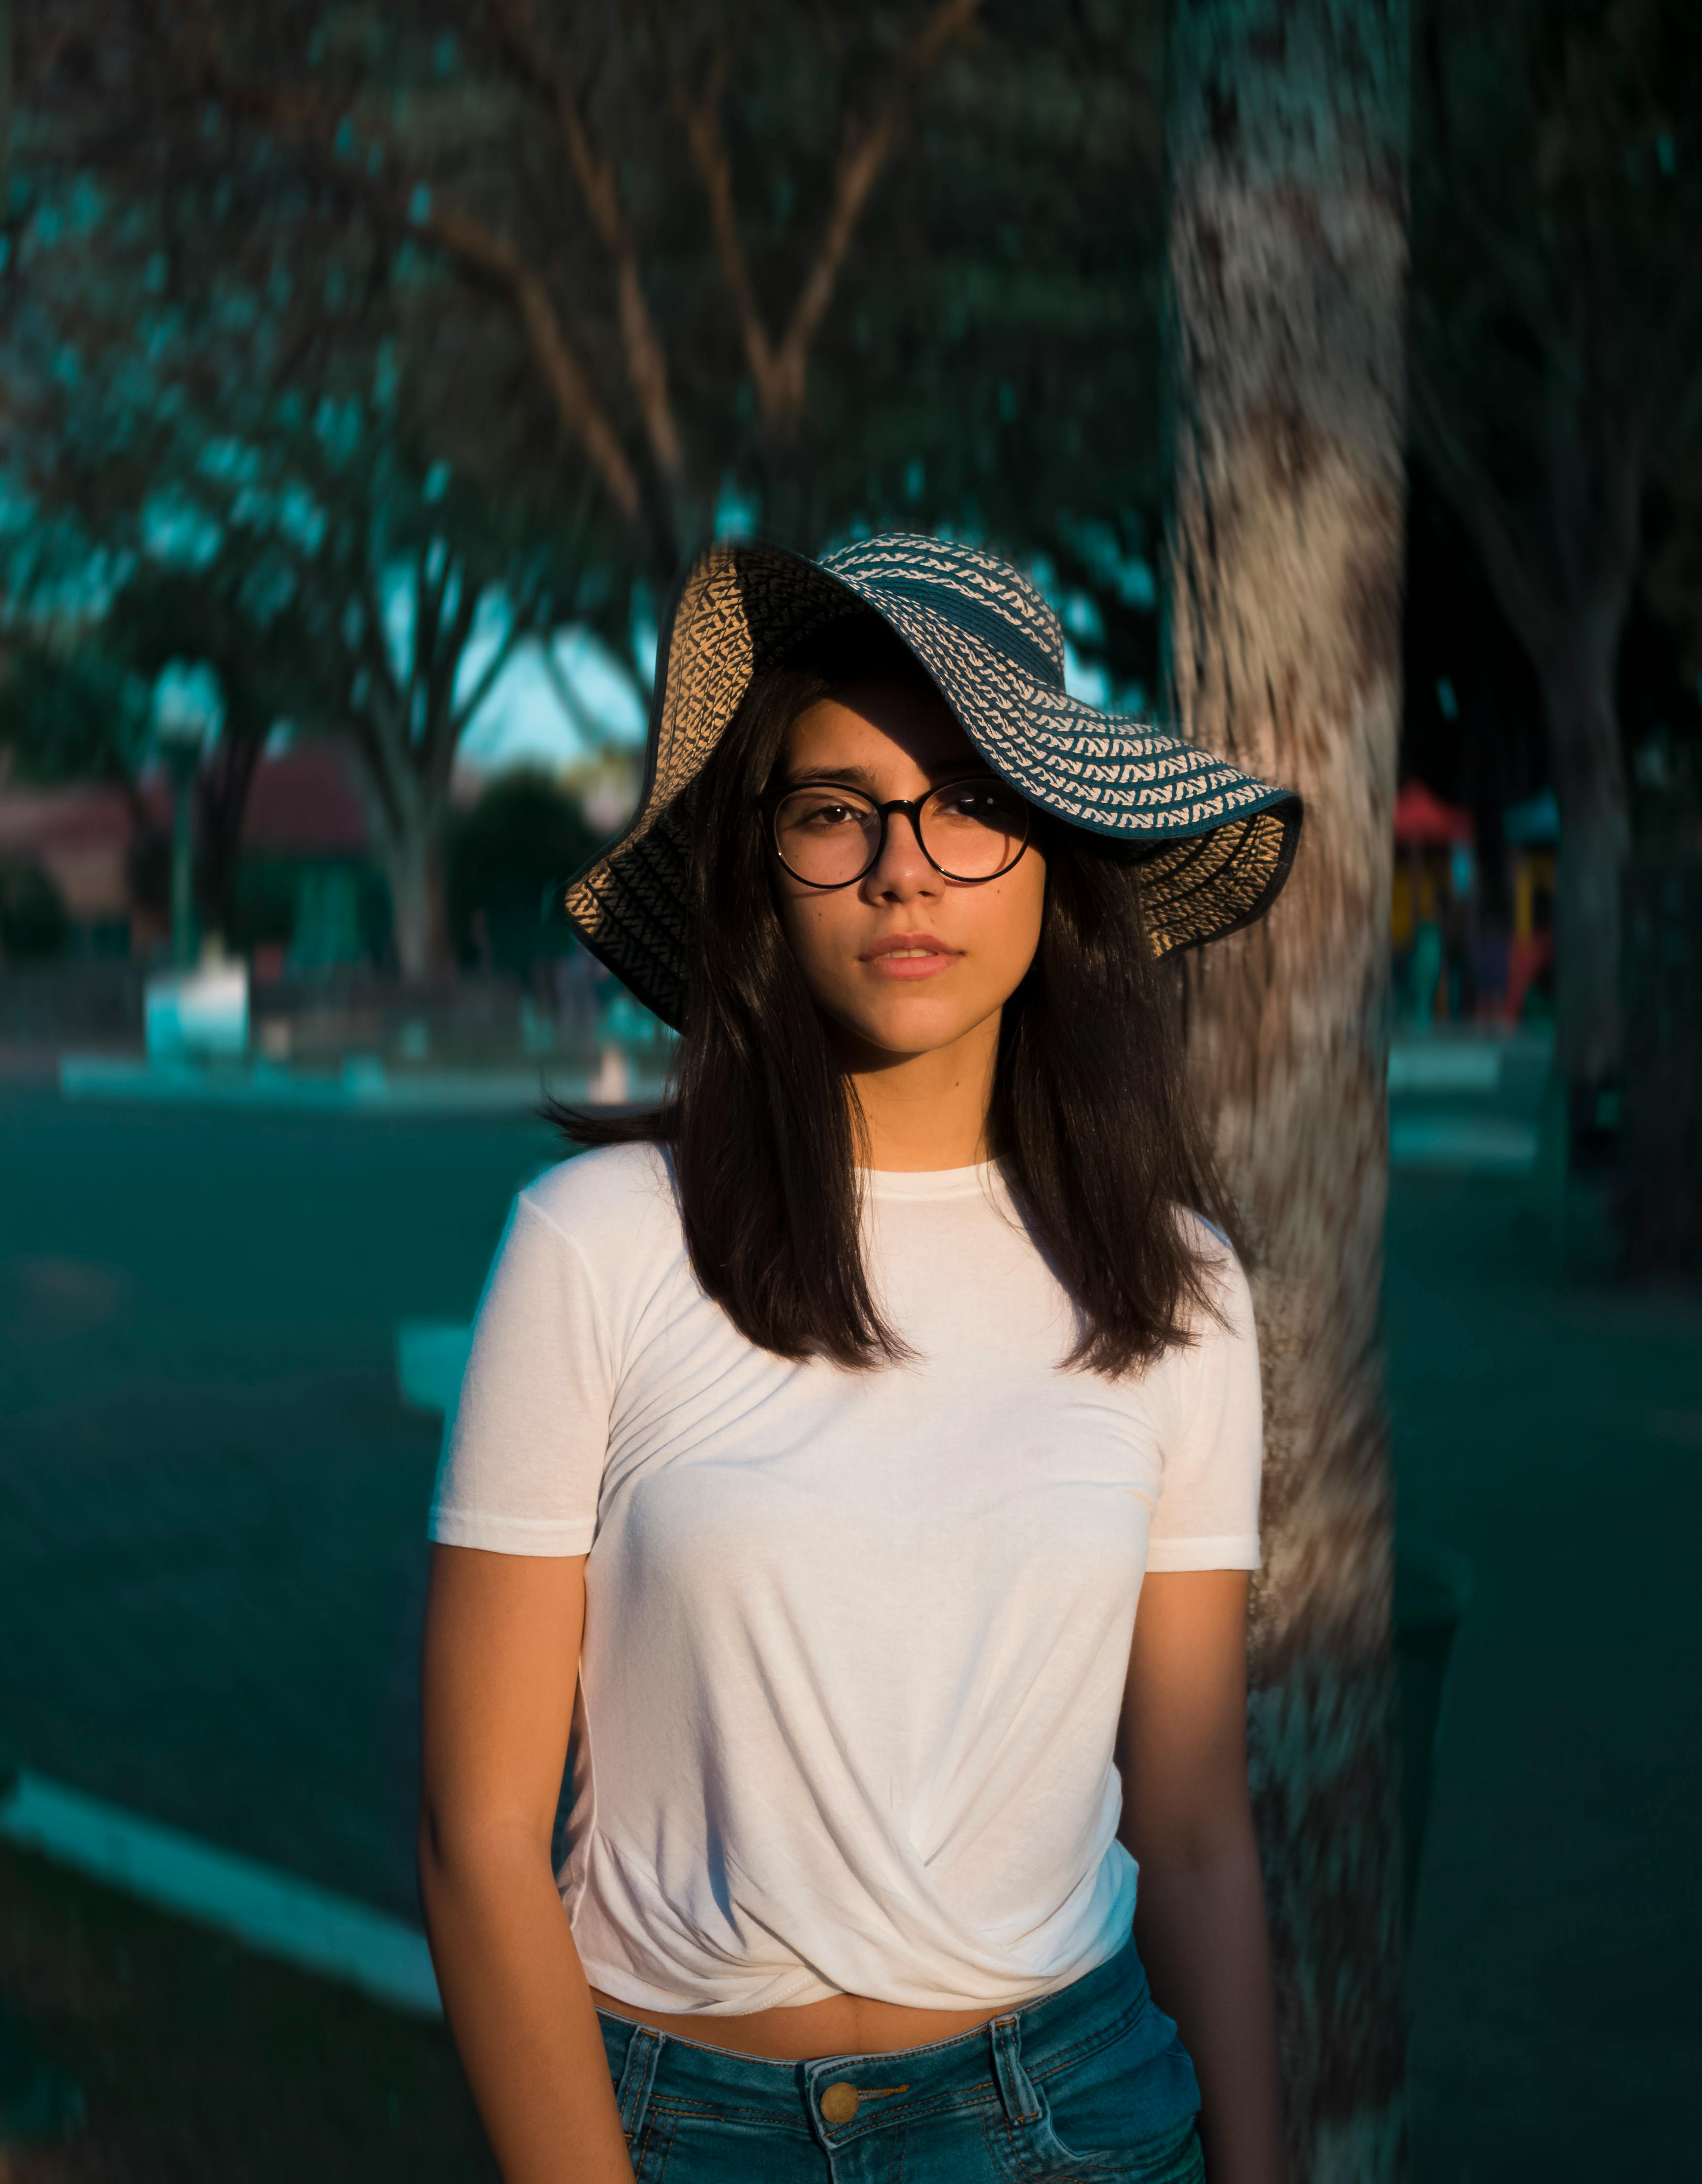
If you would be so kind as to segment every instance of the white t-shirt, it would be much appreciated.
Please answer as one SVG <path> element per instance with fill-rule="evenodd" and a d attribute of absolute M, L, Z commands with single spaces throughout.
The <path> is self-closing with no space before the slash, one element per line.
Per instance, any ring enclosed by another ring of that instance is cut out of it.
<path fill-rule="evenodd" d="M 874 1290 L 913 1361 L 862 1373 L 755 1348 L 701 1291 L 689 1267 L 666 1156 L 647 1145 L 593 1151 L 550 1171 L 518 1197 L 484 1294 L 430 1519 L 438 1542 L 514 1554 L 586 1556 L 587 1605 L 561 1896 L 591 1984 L 622 2002 L 661 2011 L 732 2015 L 847 1993 L 928 2008 L 1008 2008 L 1068 1983 L 1113 1955 L 1130 1933 L 1136 1871 L 1114 1836 L 1120 1805 L 1112 1750 L 1143 1572 L 1256 1567 L 1261 1435 L 1258 1357 L 1246 1280 L 1229 1249 L 1202 1224 L 1227 1313 L 1143 1374 L 1116 1381 L 1059 1364 L 1074 1339 L 1072 1308 L 1015 1215 L 996 1168 L 866 1175 L 866 1245 Z"/>

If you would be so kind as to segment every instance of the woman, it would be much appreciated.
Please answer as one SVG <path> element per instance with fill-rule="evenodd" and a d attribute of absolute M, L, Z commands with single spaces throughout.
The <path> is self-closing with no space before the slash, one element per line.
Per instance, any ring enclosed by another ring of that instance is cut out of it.
<path fill-rule="evenodd" d="M 426 1653 L 421 1891 L 447 2014 L 509 2184 L 785 2180 L 1192 2179 L 1219 2184 L 1265 2184 L 1281 2170 L 1270 1973 L 1243 1752 L 1245 1599 L 1257 1552 L 1259 1395 L 1252 1316 L 1219 1188 L 1184 1097 L 1159 956 L 1259 916 L 1285 879 L 1299 822 L 1296 800 L 1158 733 L 1069 699 L 1057 622 L 1015 571 L 967 547 L 883 536 L 814 565 L 755 545 L 711 549 L 688 577 L 661 653 L 645 796 L 629 833 L 567 891 L 581 936 L 644 1000 L 684 1031 L 673 1094 L 658 1117 L 565 1124 L 598 1145 L 522 1192 L 489 1280 L 438 1485 Z"/>

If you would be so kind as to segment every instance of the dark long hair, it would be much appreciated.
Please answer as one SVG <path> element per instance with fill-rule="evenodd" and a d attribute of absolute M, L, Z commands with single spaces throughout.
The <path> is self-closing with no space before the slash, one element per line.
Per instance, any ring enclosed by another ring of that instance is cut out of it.
<path fill-rule="evenodd" d="M 669 1095 L 656 1113 L 617 1117 L 551 1102 L 550 1116 L 578 1146 L 656 1140 L 670 1147 L 687 1245 L 698 1281 L 752 1343 L 788 1358 L 822 1354 L 848 1368 L 873 1367 L 906 1354 L 873 1301 L 862 1248 L 858 1177 L 862 1118 L 778 919 L 770 851 L 756 811 L 793 723 L 811 703 L 839 689 L 919 677 L 914 658 L 873 617 L 858 616 L 753 682 L 737 716 L 689 792 L 694 860 L 685 1025 Z M 989 1141 L 1032 1238 L 1075 1305 L 1079 1335 L 1069 1362 L 1114 1377 L 1138 1369 L 1187 1336 L 1188 1308 L 1216 1309 L 1184 1212 L 1197 1212 L 1231 1235 L 1234 1219 L 1185 1088 L 1175 981 L 1152 956 L 1141 924 L 1138 853 L 1038 813 L 1035 840 L 1047 861 L 1044 914 L 1035 961 L 1003 1011 Z"/>

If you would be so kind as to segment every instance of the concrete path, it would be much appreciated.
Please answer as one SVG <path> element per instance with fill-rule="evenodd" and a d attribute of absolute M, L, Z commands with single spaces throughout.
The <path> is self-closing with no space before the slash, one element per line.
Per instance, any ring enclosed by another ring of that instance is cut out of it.
<path fill-rule="evenodd" d="M 120 1056 L 66 1054 L 58 1063 L 59 1088 L 66 1100 L 90 1103 L 293 1112 L 383 1117 L 419 1115 L 530 1115 L 546 1097 L 595 1104 L 604 1100 L 596 1070 L 550 1061 L 518 1067 L 388 1069 L 377 1056 L 350 1056 L 338 1071 L 303 1072 L 257 1060 L 215 1065 Z M 646 1102 L 660 1096 L 661 1071 L 650 1061 L 628 1068 L 622 1062 L 618 1099 Z"/>

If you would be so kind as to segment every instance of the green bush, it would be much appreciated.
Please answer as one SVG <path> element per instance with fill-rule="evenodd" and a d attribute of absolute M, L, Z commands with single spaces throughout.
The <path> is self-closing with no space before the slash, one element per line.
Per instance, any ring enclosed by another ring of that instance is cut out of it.
<path fill-rule="evenodd" d="M 453 821 L 444 849 L 447 908 L 451 943 L 463 963 L 475 963 L 481 956 L 477 921 L 483 912 L 483 937 L 493 965 L 522 977 L 534 956 L 562 952 L 572 937 L 561 915 L 550 916 L 550 891 L 583 865 L 601 844 L 574 802 L 544 774 L 516 772 L 494 781 L 472 809 Z"/>
<path fill-rule="evenodd" d="M 14 960 L 52 958 L 64 952 L 70 938 L 70 922 L 64 900 L 50 875 L 39 864 L 21 862 L 0 866 L 0 954 Z"/>
<path fill-rule="evenodd" d="M 245 855 L 238 864 L 234 884 L 231 942 L 242 953 L 263 944 L 276 943 L 293 951 L 306 939 L 299 928 L 304 909 L 328 880 L 340 880 L 353 889 L 360 952 L 369 958 L 381 957 L 389 933 L 389 892 L 382 873 L 366 860 L 270 854 Z"/>

